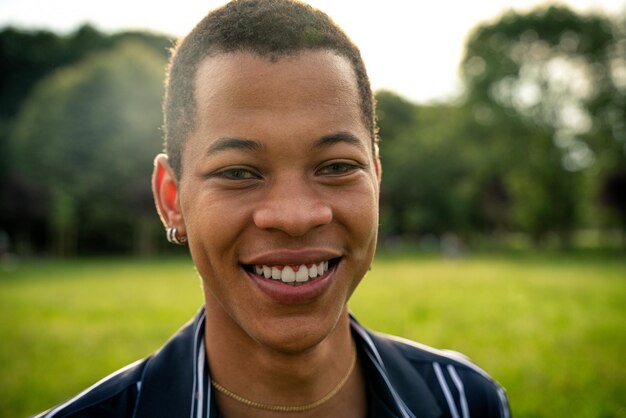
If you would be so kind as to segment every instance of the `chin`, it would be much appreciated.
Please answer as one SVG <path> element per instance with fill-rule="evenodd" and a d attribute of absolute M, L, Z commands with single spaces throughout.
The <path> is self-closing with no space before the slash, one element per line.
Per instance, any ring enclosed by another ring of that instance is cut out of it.
<path fill-rule="evenodd" d="M 252 336 L 258 343 L 275 351 L 287 354 L 301 353 L 309 350 L 317 346 L 330 337 L 337 327 L 337 325 L 343 316 L 347 317 L 347 311 L 344 304 L 344 308 L 338 310 L 332 316 L 328 310 L 324 312 L 315 314 L 297 314 L 285 316 L 271 320 L 269 324 L 259 324 L 263 327 L 257 331 L 259 331 L 256 336 Z"/>

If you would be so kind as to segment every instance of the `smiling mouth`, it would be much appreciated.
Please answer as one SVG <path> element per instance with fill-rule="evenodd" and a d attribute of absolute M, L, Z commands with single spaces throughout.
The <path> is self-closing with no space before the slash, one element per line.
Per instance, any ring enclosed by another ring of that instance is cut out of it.
<path fill-rule="evenodd" d="M 334 268 L 339 262 L 340 258 L 335 258 L 314 264 L 286 265 L 243 265 L 245 270 L 255 275 L 294 286 L 299 286 L 305 284 L 325 275 L 330 270 Z"/>

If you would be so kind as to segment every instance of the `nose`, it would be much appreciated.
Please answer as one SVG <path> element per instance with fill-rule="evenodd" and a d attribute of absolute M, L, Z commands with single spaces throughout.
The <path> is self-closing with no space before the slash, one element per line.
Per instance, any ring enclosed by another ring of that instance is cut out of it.
<path fill-rule="evenodd" d="M 305 235 L 314 228 L 328 224 L 332 221 L 333 215 L 331 207 L 313 188 L 306 180 L 299 180 L 293 176 L 275 182 L 267 191 L 261 201 L 256 202 L 257 207 L 253 214 L 253 221 L 258 228 L 270 230 L 279 230 L 293 237 L 300 237 Z"/>

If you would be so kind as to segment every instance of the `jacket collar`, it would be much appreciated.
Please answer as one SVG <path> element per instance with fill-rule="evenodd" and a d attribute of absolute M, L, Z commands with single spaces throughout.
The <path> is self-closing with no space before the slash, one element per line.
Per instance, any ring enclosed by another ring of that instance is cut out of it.
<path fill-rule="evenodd" d="M 364 366 L 370 370 L 369 376 L 373 376 L 368 383 L 373 385 L 377 395 L 398 418 L 435 418 L 440 417 L 442 413 L 433 394 L 425 381 L 414 366 L 398 349 L 390 340 L 382 336 L 368 331 L 351 315 L 352 330 L 356 340 L 361 341 L 360 345 L 364 350 L 369 361 Z"/>
<path fill-rule="evenodd" d="M 181 417 L 194 418 L 198 416 L 214 418 L 218 418 L 216 405 L 211 397 L 210 379 L 204 346 L 204 328 L 205 312 L 203 307 L 197 315 L 148 360 L 142 377 L 139 397 L 135 409 L 134 418 Z M 369 380 L 367 385 L 375 392 L 377 399 L 384 403 L 390 418 L 440 418 L 441 412 L 434 397 L 423 378 L 419 374 L 413 364 L 392 344 L 385 338 L 369 332 L 351 315 L 351 325 L 353 334 L 362 356 Z"/>
<path fill-rule="evenodd" d="M 134 418 L 185 417 L 209 416 L 202 411 L 198 414 L 198 409 L 205 409 L 210 403 L 210 393 L 208 375 L 206 368 L 206 356 L 204 348 L 204 326 L 205 312 L 203 307 L 194 318 L 177 333 L 157 352 L 148 360 L 142 377 L 139 397 L 136 404 Z"/>

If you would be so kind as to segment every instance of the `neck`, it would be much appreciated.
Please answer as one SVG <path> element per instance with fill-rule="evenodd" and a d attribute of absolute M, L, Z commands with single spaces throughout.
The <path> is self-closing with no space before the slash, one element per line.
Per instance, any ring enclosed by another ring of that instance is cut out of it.
<path fill-rule="evenodd" d="M 283 350 L 262 344 L 250 337 L 222 311 L 207 306 L 205 341 L 211 377 L 223 387 L 248 400 L 265 404 L 288 406 L 307 405 L 322 399 L 343 380 L 349 370 L 354 354 L 347 311 L 343 312 L 337 324 L 328 336 L 316 344 Z M 218 404 L 223 415 L 227 417 L 266 417 L 279 416 L 283 418 L 291 417 L 342 416 L 364 416 L 345 413 L 337 414 L 336 408 L 350 406 L 350 411 L 364 411 L 364 387 L 358 363 L 346 382 L 333 397 L 319 406 L 307 411 L 290 413 L 259 410 L 216 392 Z"/>

